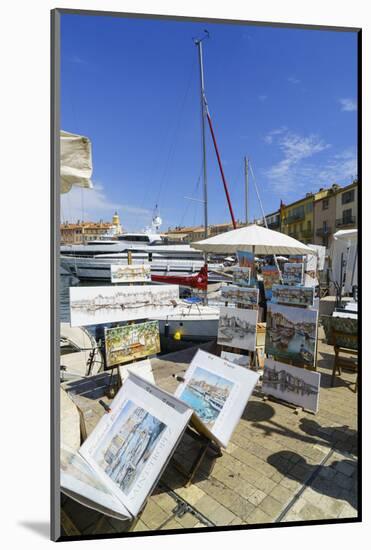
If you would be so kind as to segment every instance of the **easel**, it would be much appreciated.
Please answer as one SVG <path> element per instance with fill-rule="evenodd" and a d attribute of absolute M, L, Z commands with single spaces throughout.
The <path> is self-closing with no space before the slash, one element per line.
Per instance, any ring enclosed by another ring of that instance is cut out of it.
<path fill-rule="evenodd" d="M 191 420 L 191 424 L 186 427 L 185 434 L 188 435 L 200 445 L 200 449 L 189 470 L 188 470 L 178 461 L 173 456 L 172 461 L 174 466 L 186 479 L 185 487 L 189 487 L 191 484 L 203 461 L 208 451 L 211 451 L 214 455 L 213 466 L 214 466 L 216 459 L 222 456 L 222 451 L 220 446 L 198 430 Z"/>

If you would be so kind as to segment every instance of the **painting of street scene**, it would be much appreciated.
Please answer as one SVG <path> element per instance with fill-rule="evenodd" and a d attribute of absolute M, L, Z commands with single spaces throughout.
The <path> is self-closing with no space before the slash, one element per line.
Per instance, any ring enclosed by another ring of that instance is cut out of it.
<path fill-rule="evenodd" d="M 295 262 L 289 262 L 284 264 L 284 270 L 282 275 L 283 283 L 286 285 L 299 285 L 303 283 L 304 264 Z"/>
<path fill-rule="evenodd" d="M 254 268 L 254 256 L 252 253 L 245 251 L 237 251 L 237 255 L 240 267 L 245 267 L 249 268 L 252 272 Z"/>
<path fill-rule="evenodd" d="M 272 303 L 280 303 L 290 305 L 313 306 L 314 296 L 314 287 L 299 287 L 284 285 L 273 285 L 272 290 Z"/>
<path fill-rule="evenodd" d="M 165 431 L 166 425 L 148 412 L 143 408 L 128 400 L 95 451 L 93 451 L 92 457 L 116 485 L 127 495 L 130 491 L 146 465 L 160 439 L 161 434 Z"/>
<path fill-rule="evenodd" d="M 315 363 L 316 338 L 317 328 L 317 320 L 318 312 L 314 310 L 276 304 L 269 304 L 267 312 L 265 349 L 267 355 L 273 355 L 276 359 L 299 366 L 307 366 L 314 367 Z"/>
<path fill-rule="evenodd" d="M 295 367 L 271 360 L 267 359 L 264 367 L 263 376 L 262 391 L 267 394 L 294 404 L 310 411 L 317 412 L 320 386 L 320 374 L 306 369 Z"/>
<path fill-rule="evenodd" d="M 155 317 L 171 313 L 179 300 L 179 287 L 175 285 L 135 285 L 131 286 L 74 287 L 70 287 L 70 312 L 71 326 L 80 326 L 116 322 Z"/>
<path fill-rule="evenodd" d="M 242 287 L 235 285 L 226 285 L 221 287 L 221 297 L 223 302 L 228 302 L 238 304 L 256 309 L 258 306 L 259 293 L 259 289 L 257 288 Z"/>
<path fill-rule="evenodd" d="M 243 286 L 250 286 L 251 269 L 247 267 L 242 267 L 236 266 L 232 268 L 233 280 L 234 283 Z"/>
<path fill-rule="evenodd" d="M 160 337 L 158 320 L 148 322 L 123 326 L 109 329 L 105 329 L 106 366 L 109 367 L 155 354 L 160 352 Z"/>
<path fill-rule="evenodd" d="M 253 351 L 255 351 L 256 345 L 257 318 L 258 314 L 258 310 L 221 307 L 220 312 L 218 331 L 218 336 L 217 340 L 218 344 Z"/>
<path fill-rule="evenodd" d="M 151 282 L 151 275 L 150 264 L 149 263 L 145 264 L 133 264 L 129 265 L 111 264 L 111 282 L 114 283 L 142 282 Z"/>
<path fill-rule="evenodd" d="M 200 367 L 196 367 L 191 378 L 182 392 L 179 396 L 179 398 L 193 408 L 199 417 L 209 429 L 213 426 L 224 406 L 233 387 L 234 383 L 218 375 Z"/>

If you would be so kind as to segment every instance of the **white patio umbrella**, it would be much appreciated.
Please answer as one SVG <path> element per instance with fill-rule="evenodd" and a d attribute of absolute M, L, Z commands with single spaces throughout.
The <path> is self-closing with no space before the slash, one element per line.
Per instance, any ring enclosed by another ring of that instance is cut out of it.
<path fill-rule="evenodd" d="M 62 131 L 61 130 L 60 135 L 60 189 L 61 193 L 65 193 L 69 191 L 73 185 L 81 187 L 92 188 L 91 178 L 92 174 L 92 161 L 91 142 L 87 137 Z"/>
<path fill-rule="evenodd" d="M 209 253 L 235 253 L 238 251 L 248 251 L 258 255 L 271 255 L 275 254 L 288 255 L 293 255 L 313 254 L 314 250 L 299 241 L 279 232 L 268 229 L 264 227 L 253 224 L 252 225 L 220 234 L 215 236 L 198 242 L 192 243 L 193 248 Z"/>

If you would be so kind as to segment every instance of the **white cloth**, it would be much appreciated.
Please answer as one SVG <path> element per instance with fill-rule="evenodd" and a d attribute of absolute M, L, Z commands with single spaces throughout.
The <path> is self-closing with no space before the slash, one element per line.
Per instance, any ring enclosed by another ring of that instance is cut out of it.
<path fill-rule="evenodd" d="M 72 185 L 89 188 L 92 188 L 91 178 L 92 174 L 92 161 L 91 144 L 90 140 L 86 137 L 62 131 L 60 133 L 60 190 L 62 194 L 70 191 Z"/>

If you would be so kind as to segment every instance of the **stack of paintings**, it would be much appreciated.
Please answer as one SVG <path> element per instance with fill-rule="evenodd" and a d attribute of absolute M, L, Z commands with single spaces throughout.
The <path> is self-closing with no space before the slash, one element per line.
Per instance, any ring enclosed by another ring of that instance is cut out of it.
<path fill-rule="evenodd" d="M 246 350 L 255 351 L 256 347 L 257 321 L 258 315 L 258 311 L 254 309 L 245 309 L 221 307 L 219 321 L 217 342 L 221 345 L 226 345 L 230 347 L 235 347 Z"/>
<path fill-rule="evenodd" d="M 62 491 L 86 505 L 109 515 L 130 520 L 137 516 L 144 503 L 155 486 L 175 449 L 193 413 L 189 406 L 172 395 L 130 372 L 110 406 L 111 410 L 110 414 L 105 414 L 81 447 L 76 455 L 62 456 L 62 472 L 61 479 Z"/>
<path fill-rule="evenodd" d="M 307 309 L 277 304 L 270 303 L 267 310 L 266 333 L 265 350 L 267 355 L 271 355 L 281 361 L 301 367 L 315 367 L 316 344 L 318 313 L 315 309 Z"/>
<path fill-rule="evenodd" d="M 110 367 L 159 353 L 160 351 L 160 340 L 159 325 L 158 321 L 149 321 L 149 322 L 127 325 L 113 328 L 105 329 L 106 366 Z"/>
<path fill-rule="evenodd" d="M 262 389 L 265 393 L 274 397 L 294 404 L 305 409 L 315 413 L 318 411 L 318 407 L 320 386 L 320 375 L 319 373 L 292 366 L 276 361 L 270 359 L 266 359 L 263 374 Z"/>
<path fill-rule="evenodd" d="M 224 302 L 229 302 L 253 309 L 257 309 L 259 301 L 259 288 L 251 288 L 242 286 L 232 285 L 221 286 L 221 297 Z"/>
<path fill-rule="evenodd" d="M 255 386 L 259 378 L 258 374 L 214 355 L 199 350 L 196 354 L 184 376 L 184 380 L 177 389 L 174 395 L 191 407 L 195 412 L 192 421 L 197 430 L 216 442 L 223 447 L 226 447 L 233 432 L 243 412 Z"/>
<path fill-rule="evenodd" d="M 272 303 L 279 303 L 288 305 L 309 307 L 313 307 L 314 299 L 314 287 L 299 287 L 284 285 L 273 285 L 272 292 Z"/>

